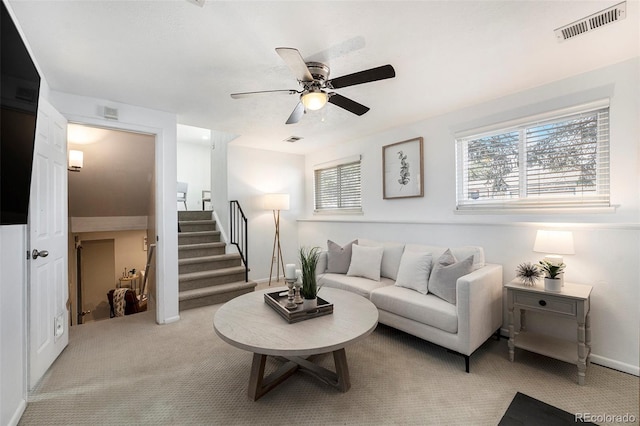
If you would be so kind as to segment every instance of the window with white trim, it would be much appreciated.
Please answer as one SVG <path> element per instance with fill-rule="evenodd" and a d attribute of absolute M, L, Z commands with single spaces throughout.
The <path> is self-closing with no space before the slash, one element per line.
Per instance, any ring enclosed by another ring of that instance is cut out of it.
<path fill-rule="evenodd" d="M 609 109 L 608 100 L 587 105 L 566 109 L 497 126 L 490 130 L 466 132 L 456 137 L 457 182 L 457 210 L 464 210 L 536 208 L 610 207 L 609 186 Z"/>
<path fill-rule="evenodd" d="M 314 207 L 316 212 L 327 212 L 331 211 L 342 212 L 361 212 L 361 176 L 360 159 L 358 157 L 346 160 L 337 164 L 321 165 L 317 166 L 314 172 L 314 180 L 315 200 Z"/>

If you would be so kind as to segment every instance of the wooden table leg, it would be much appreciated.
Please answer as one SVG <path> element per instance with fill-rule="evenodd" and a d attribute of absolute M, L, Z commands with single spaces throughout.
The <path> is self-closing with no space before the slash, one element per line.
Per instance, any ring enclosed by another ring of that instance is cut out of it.
<path fill-rule="evenodd" d="M 337 388 L 342 392 L 347 392 L 351 387 L 349 371 L 346 356 L 346 352 L 344 348 L 342 348 L 333 352 L 334 362 L 338 381 Z"/>
<path fill-rule="evenodd" d="M 346 356 L 346 350 L 343 348 L 333 352 L 335 367 L 335 373 L 311 362 L 318 355 L 313 355 L 307 359 L 298 357 L 277 357 L 285 362 L 282 366 L 265 378 L 264 376 L 267 355 L 254 353 L 249 381 L 248 396 L 255 401 L 284 381 L 299 369 L 338 389 L 342 392 L 347 392 L 351 386 L 349 371 Z"/>
<path fill-rule="evenodd" d="M 288 378 L 299 368 L 298 364 L 290 361 L 286 363 L 266 378 L 264 376 L 265 367 L 267 355 L 254 353 L 249 382 L 248 395 L 251 399 L 255 401 Z"/>

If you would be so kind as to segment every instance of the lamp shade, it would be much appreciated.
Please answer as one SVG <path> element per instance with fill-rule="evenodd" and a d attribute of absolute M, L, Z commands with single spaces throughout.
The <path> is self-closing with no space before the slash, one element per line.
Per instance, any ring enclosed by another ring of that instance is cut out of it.
<path fill-rule="evenodd" d="M 69 166 L 70 168 L 79 169 L 83 167 L 83 152 L 78 150 L 69 150 L 68 154 L 69 160 Z"/>
<path fill-rule="evenodd" d="M 290 199 L 289 194 L 281 193 L 272 193 L 270 194 L 265 194 L 263 200 L 263 205 L 264 209 L 269 210 L 289 210 L 290 206 Z"/>
<path fill-rule="evenodd" d="M 551 254 L 575 254 L 573 238 L 572 232 L 568 231 L 552 231 L 538 230 L 534 244 L 533 251 L 536 252 Z"/>

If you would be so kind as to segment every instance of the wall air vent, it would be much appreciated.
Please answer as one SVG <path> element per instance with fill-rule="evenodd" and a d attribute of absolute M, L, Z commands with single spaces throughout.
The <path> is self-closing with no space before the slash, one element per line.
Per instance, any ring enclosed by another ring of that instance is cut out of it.
<path fill-rule="evenodd" d="M 103 114 L 104 118 L 114 120 L 118 120 L 118 110 L 115 108 L 113 108 L 105 106 L 103 112 Z"/>
<path fill-rule="evenodd" d="M 624 19 L 626 16 L 626 2 L 623 2 L 616 5 L 591 15 L 565 26 L 559 28 L 554 31 L 559 42 L 569 39 L 611 23 Z"/>
<path fill-rule="evenodd" d="M 304 138 L 302 137 L 296 136 L 292 136 L 284 140 L 285 142 L 294 143 Z"/>

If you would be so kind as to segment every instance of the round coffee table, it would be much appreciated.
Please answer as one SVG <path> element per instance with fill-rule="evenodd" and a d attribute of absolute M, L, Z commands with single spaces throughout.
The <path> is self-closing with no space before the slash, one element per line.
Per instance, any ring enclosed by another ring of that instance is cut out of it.
<path fill-rule="evenodd" d="M 256 400 L 284 381 L 299 369 L 303 369 L 308 373 L 346 393 L 351 388 L 345 348 L 349 344 L 368 336 L 377 327 L 378 313 L 377 308 L 366 298 L 346 291 L 325 287 L 320 290 L 319 296 L 334 305 L 334 313 L 290 324 L 263 300 L 266 292 L 287 291 L 285 287 L 252 292 L 235 298 L 220 307 L 214 317 L 214 328 L 218 336 L 231 345 L 254 353 L 248 392 L 250 398 Z M 333 353 L 335 368 L 334 373 L 312 362 L 315 357 L 329 352 Z M 264 377 L 265 364 L 267 355 L 286 361 L 283 365 L 268 377 Z"/>

